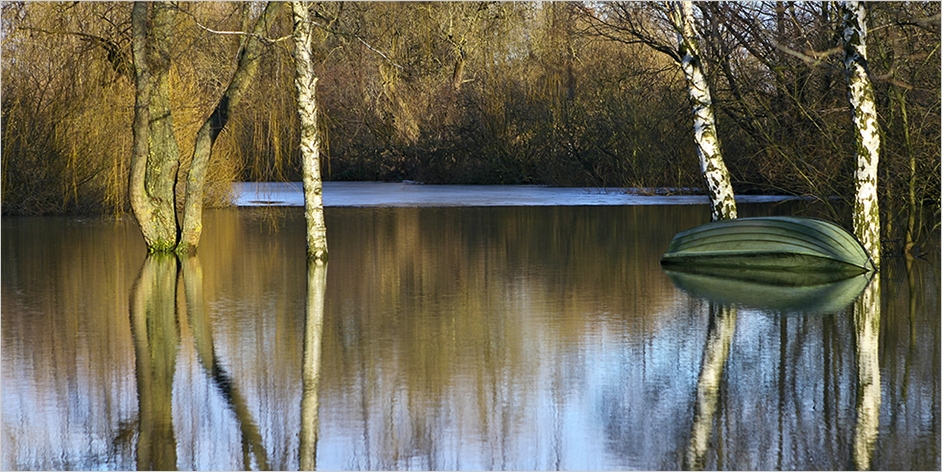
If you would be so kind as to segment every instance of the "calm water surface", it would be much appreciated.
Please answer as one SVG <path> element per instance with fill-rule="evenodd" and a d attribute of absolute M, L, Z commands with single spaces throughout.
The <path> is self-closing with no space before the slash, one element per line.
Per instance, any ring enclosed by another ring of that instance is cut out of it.
<path fill-rule="evenodd" d="M 2 469 L 455 469 L 846 469 L 940 469 L 940 270 L 937 246 L 927 260 L 886 259 L 877 292 L 868 287 L 854 303 L 810 311 L 717 304 L 678 289 L 657 263 L 674 233 L 707 221 L 706 206 L 429 208 L 327 208 L 331 260 L 325 271 L 306 269 L 301 209 L 239 209 L 208 211 L 198 258 L 146 258 L 142 238 L 132 221 L 72 218 L 2 218 Z M 743 215 L 788 213 L 784 206 L 742 208 Z"/>

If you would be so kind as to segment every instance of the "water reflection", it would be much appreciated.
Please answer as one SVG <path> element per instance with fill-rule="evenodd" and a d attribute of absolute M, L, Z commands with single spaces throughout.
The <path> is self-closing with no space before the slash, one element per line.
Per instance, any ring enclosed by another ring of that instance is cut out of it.
<path fill-rule="evenodd" d="M 856 334 L 857 391 L 856 412 L 856 425 L 854 433 L 853 459 L 855 468 L 862 470 L 870 470 L 872 463 L 872 459 L 879 433 L 880 408 L 882 399 L 879 350 L 880 340 L 881 293 L 879 273 L 856 301 L 854 308 L 854 322 Z"/>
<path fill-rule="evenodd" d="M 132 292 L 130 315 L 134 345 L 137 386 L 139 403 L 139 417 L 137 451 L 137 469 L 142 470 L 176 470 L 176 440 L 173 427 L 172 384 L 175 374 L 176 356 L 180 338 L 176 316 L 175 290 L 177 283 L 177 262 L 175 256 L 149 256 L 145 261 Z"/>
<path fill-rule="evenodd" d="M 721 275 L 665 270 L 675 285 L 691 294 L 709 301 L 710 318 L 707 338 L 696 391 L 696 402 L 684 468 L 698 470 L 705 468 L 711 435 L 714 430 L 719 391 L 736 326 L 737 306 L 759 308 L 775 313 L 834 314 L 853 302 L 854 340 L 855 363 L 857 367 L 855 404 L 856 422 L 853 435 L 852 459 L 854 468 L 869 470 L 879 433 L 880 406 L 882 398 L 879 359 L 881 302 L 880 275 L 865 274 L 835 282 L 808 284 L 806 278 L 789 283 L 789 276 L 771 272 L 726 274 Z M 782 347 L 781 374 L 785 373 L 787 328 L 783 317 L 779 342 Z M 912 284 L 912 260 L 907 260 L 907 280 Z M 722 444 L 714 444 L 718 454 Z"/>
<path fill-rule="evenodd" d="M 235 418 L 241 435 L 242 457 L 242 470 L 258 469 L 269 470 L 267 455 L 258 427 L 253 418 L 246 400 L 226 369 L 217 357 L 209 318 L 206 314 L 203 287 L 203 276 L 202 267 L 198 256 L 181 257 L 181 262 L 186 305 L 186 313 L 199 363 L 205 375 L 209 377 Z"/>
<path fill-rule="evenodd" d="M 696 393 L 697 398 L 684 468 L 699 470 L 705 467 L 716 412 L 721 381 L 729 354 L 731 341 L 736 328 L 737 306 L 759 308 L 774 313 L 825 314 L 835 313 L 853 303 L 854 351 L 857 369 L 855 405 L 856 421 L 853 437 L 852 457 L 854 468 L 869 470 L 879 431 L 881 392 L 879 355 L 881 298 L 879 274 L 866 274 L 834 282 L 809 284 L 806 278 L 790 280 L 791 275 L 765 271 L 715 274 L 665 270 L 675 285 L 693 295 L 709 301 L 710 321 Z M 781 348 L 780 376 L 785 374 L 787 323 L 782 317 L 779 343 Z M 718 454 L 723 444 L 714 444 Z M 721 457 L 717 457 L 717 464 L 721 464 Z M 911 284 L 910 271 L 906 271 Z"/>
<path fill-rule="evenodd" d="M 710 312 L 709 327 L 696 392 L 696 401 L 693 424 L 684 465 L 684 469 L 700 470 L 704 468 L 710 440 L 714 427 L 714 419 L 716 415 L 720 385 L 728 357 L 736 325 L 737 311 L 736 307 L 710 303 Z"/>
<path fill-rule="evenodd" d="M 177 470 L 177 440 L 173 421 L 183 421 L 173 404 L 176 368 L 181 348 L 181 330 L 186 330 L 192 339 L 199 365 L 233 415 L 238 425 L 241 438 L 242 469 L 268 470 L 269 466 L 261 435 L 244 397 L 216 355 L 210 322 L 205 310 L 202 268 L 198 256 L 183 257 L 179 260 L 174 255 L 147 255 L 132 290 L 130 306 L 130 323 L 134 346 L 139 415 L 136 464 L 139 470 Z M 178 305 L 178 267 L 181 271 L 185 304 Z M 192 443 L 193 438 L 184 438 L 183 444 Z"/>
<path fill-rule="evenodd" d="M 848 278 L 821 281 L 810 279 L 807 273 L 793 276 L 787 272 L 775 272 L 756 270 L 741 270 L 736 273 L 735 277 L 673 270 L 665 270 L 673 284 L 694 296 L 722 304 L 732 304 L 777 312 L 789 312 L 811 314 L 828 314 L 835 313 L 849 306 L 861 293 L 870 281 L 873 273 L 867 273 Z"/>
<path fill-rule="evenodd" d="M 673 233 L 706 220 L 701 208 L 611 208 L 327 209 L 333 244 L 330 269 L 319 273 L 306 265 L 302 211 L 266 214 L 231 210 L 207 212 L 203 246 L 197 259 L 184 259 L 163 267 L 147 260 L 135 226 L 68 219 L 5 219 L 2 226 L 2 469 L 135 469 L 142 458 L 157 460 L 156 419 L 166 420 L 168 390 L 176 463 L 165 465 L 182 469 L 677 469 L 685 466 L 724 469 L 840 469 L 855 466 L 855 437 L 869 437 L 860 459 L 876 469 L 939 469 L 939 261 L 913 261 L 911 273 L 891 259 L 883 261 L 878 340 L 879 405 L 858 397 L 859 357 L 866 353 L 852 307 L 812 316 L 737 305 L 735 313 L 676 288 L 657 263 Z M 149 333 L 131 299 L 156 301 L 156 292 L 143 289 L 167 278 L 174 306 L 150 322 L 165 327 Z M 151 370 L 135 368 L 144 340 L 155 354 Z M 157 358 L 172 370 L 172 381 L 156 376 Z M 863 422 L 867 402 L 879 413 L 879 423 Z M 152 407 L 143 406 L 138 392 L 152 397 Z M 151 409 L 149 426 L 142 424 L 142 409 Z"/>
<path fill-rule="evenodd" d="M 327 264 L 319 261 L 308 261 L 307 298 L 304 334 L 300 438 L 299 453 L 299 470 L 315 470 L 319 419 L 319 397 L 321 354 L 321 347 L 323 332 L 326 286 Z"/>

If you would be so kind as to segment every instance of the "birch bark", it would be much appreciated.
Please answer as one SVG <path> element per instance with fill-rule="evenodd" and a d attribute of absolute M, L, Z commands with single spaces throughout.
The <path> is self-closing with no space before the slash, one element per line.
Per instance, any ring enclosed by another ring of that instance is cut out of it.
<path fill-rule="evenodd" d="M 881 256 L 880 245 L 880 218 L 878 196 L 878 169 L 880 146 L 880 138 L 873 89 L 869 76 L 866 53 L 867 23 L 867 9 L 861 2 L 849 1 L 841 3 L 843 35 L 844 64 L 848 88 L 848 93 L 855 129 L 856 147 L 855 196 L 853 215 L 853 228 L 856 235 L 873 260 L 875 266 L 879 268 Z"/>
<path fill-rule="evenodd" d="M 841 4 L 843 33 L 844 63 L 856 140 L 855 197 L 853 215 L 854 232 L 873 260 L 875 267 L 879 268 L 881 258 L 880 219 L 878 195 L 878 168 L 881 143 L 872 83 L 869 78 L 866 47 L 867 29 L 867 8 L 860 2 L 848 1 Z M 879 433 L 879 416 L 881 401 L 881 385 L 879 365 L 880 301 L 880 276 L 878 273 L 855 303 L 856 353 L 858 369 L 857 404 L 857 425 L 855 429 L 853 455 L 855 464 L 860 470 L 870 469 L 875 444 Z"/>
<path fill-rule="evenodd" d="M 737 218 L 737 209 L 728 171 L 722 158 L 711 94 L 703 69 L 700 57 L 699 34 L 694 25 L 693 8 L 692 1 L 671 2 L 668 14 L 678 37 L 678 49 L 681 65 L 687 81 L 689 95 L 693 104 L 694 118 L 694 133 L 701 170 L 711 202 L 711 217 L 713 221 Z"/>
<path fill-rule="evenodd" d="M 327 262 L 326 226 L 324 217 L 322 195 L 322 184 L 319 159 L 320 137 L 317 127 L 317 119 L 318 109 L 316 99 L 316 86 L 318 79 L 314 72 L 314 66 L 312 58 L 313 30 L 308 10 L 310 2 L 291 2 L 293 18 L 295 49 L 295 83 L 297 91 L 298 110 L 300 122 L 300 145 L 302 157 L 302 173 L 305 207 L 307 255 L 309 260 Z"/>

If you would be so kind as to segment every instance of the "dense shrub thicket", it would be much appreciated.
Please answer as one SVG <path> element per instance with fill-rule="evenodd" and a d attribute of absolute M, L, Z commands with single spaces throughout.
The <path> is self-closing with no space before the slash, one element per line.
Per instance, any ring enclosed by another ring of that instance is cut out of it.
<path fill-rule="evenodd" d="M 642 3 L 523 3 L 519 2 L 379 3 L 348 2 L 320 5 L 319 96 L 326 142 L 324 172 L 325 180 L 416 180 L 430 183 L 541 184 L 578 186 L 700 187 L 693 142 L 691 113 L 680 68 L 656 46 L 674 40 L 655 7 Z M 2 209 L 4 214 L 125 212 L 133 107 L 133 74 L 130 65 L 130 3 L 13 3 L 2 6 Z M 697 5 L 705 59 L 717 107 L 722 148 L 737 192 L 767 192 L 850 198 L 853 192 L 854 141 L 841 66 L 836 7 L 831 3 L 710 3 Z M 881 180 L 885 212 L 900 212 L 912 187 L 918 203 L 938 212 L 940 163 L 939 3 L 873 3 L 868 51 L 884 139 Z M 216 144 L 209 176 L 210 204 L 224 204 L 232 180 L 300 180 L 289 17 L 285 14 L 273 31 L 259 75 Z M 193 136 L 231 76 L 243 31 L 262 9 L 258 3 L 179 3 L 173 57 L 172 95 L 177 136 L 183 157 L 192 155 Z"/>

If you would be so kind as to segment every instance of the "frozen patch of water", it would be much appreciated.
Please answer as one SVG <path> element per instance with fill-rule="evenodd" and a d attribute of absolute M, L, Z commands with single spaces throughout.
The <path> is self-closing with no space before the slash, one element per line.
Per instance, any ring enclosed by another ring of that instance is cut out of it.
<path fill-rule="evenodd" d="M 376 182 L 324 182 L 323 199 L 325 207 L 440 207 L 463 206 L 591 206 L 614 205 L 682 205 L 709 204 L 708 198 L 703 195 L 664 195 L 662 191 L 621 188 L 576 188 L 518 185 L 425 185 L 406 182 L 398 183 Z M 303 206 L 302 182 L 241 182 L 233 184 L 234 204 L 238 206 Z M 789 196 L 749 196 L 736 196 L 737 202 L 744 203 L 778 202 L 798 198 Z"/>

